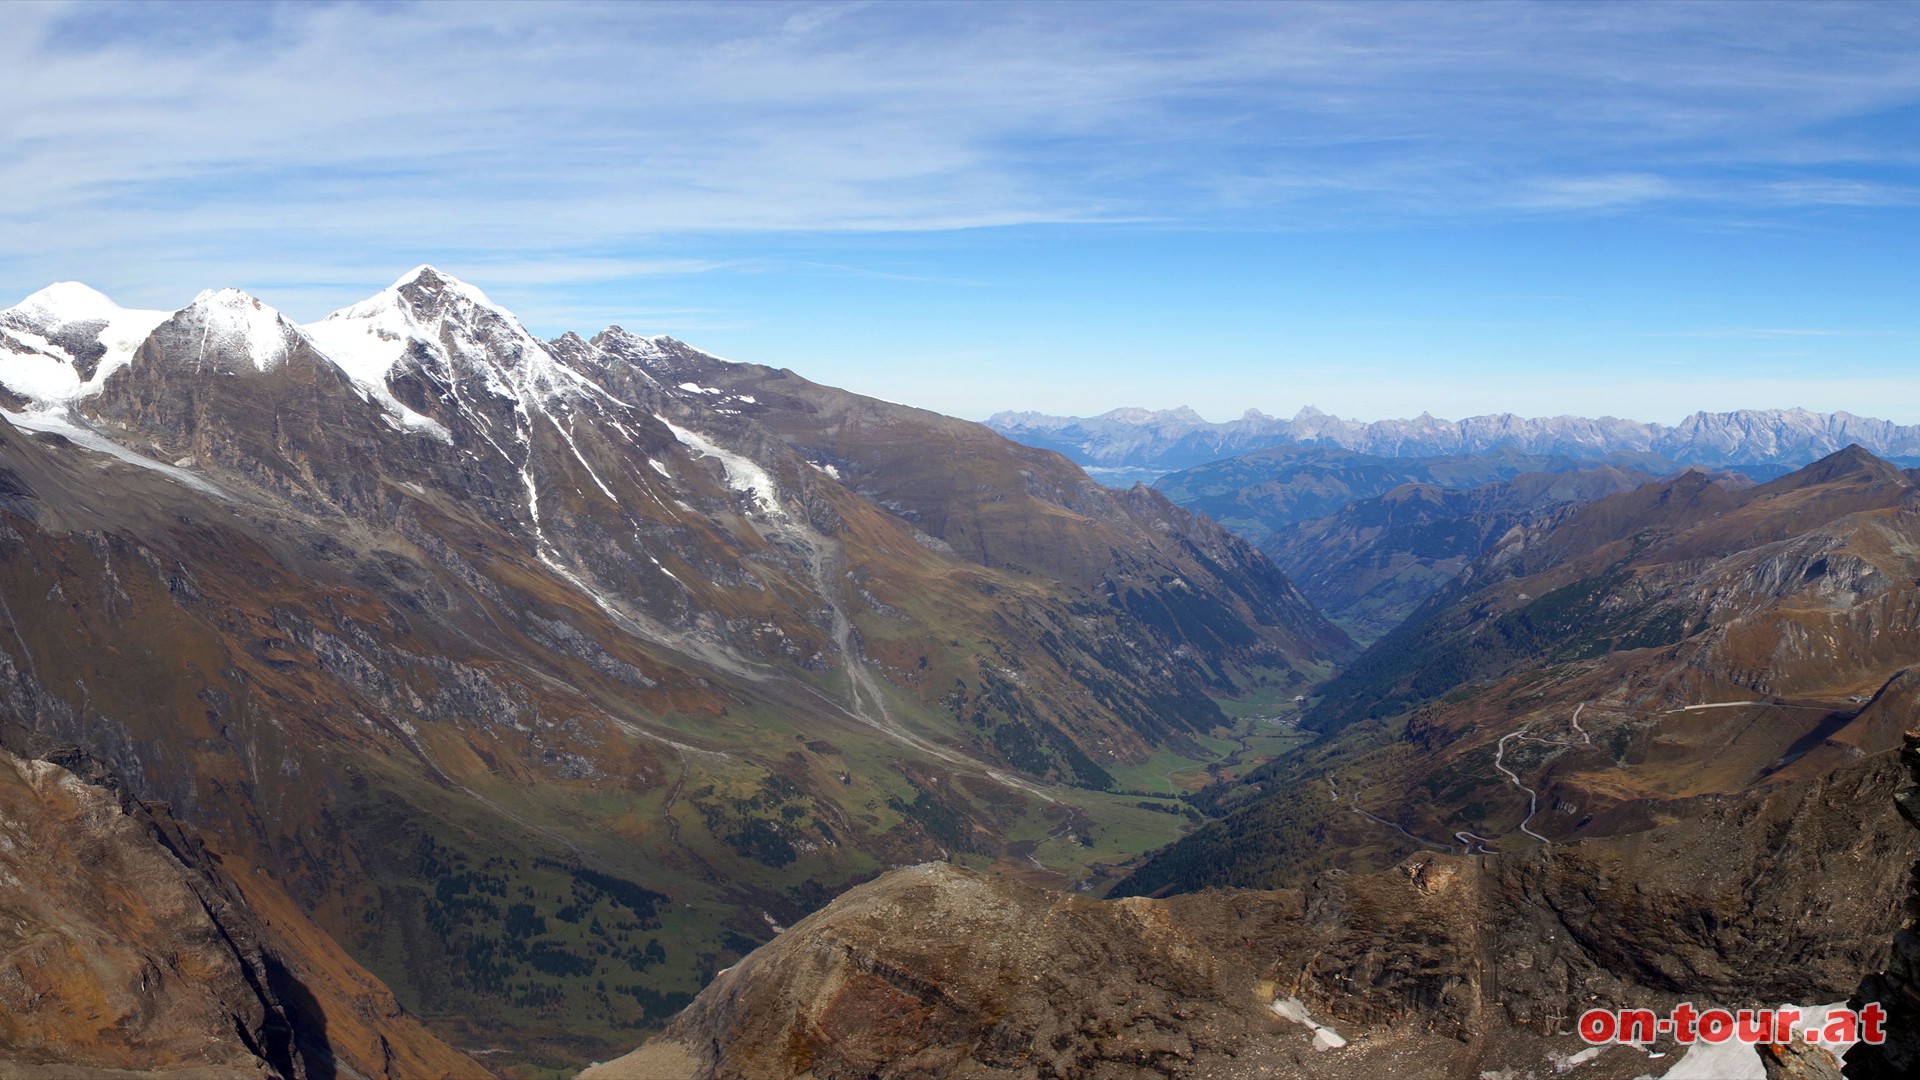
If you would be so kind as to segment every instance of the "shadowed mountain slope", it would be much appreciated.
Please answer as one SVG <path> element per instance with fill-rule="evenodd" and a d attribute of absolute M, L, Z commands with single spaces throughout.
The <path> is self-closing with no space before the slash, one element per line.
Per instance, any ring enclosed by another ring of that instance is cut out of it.
<path fill-rule="evenodd" d="M 1462 489 L 1426 484 L 1404 484 L 1376 497 L 1354 501 L 1333 514 L 1272 534 L 1263 548 L 1322 609 L 1361 639 L 1370 643 L 1399 623 L 1513 529 L 1540 523 L 1597 499 L 1635 488 L 1656 478 L 1641 470 L 1602 465 L 1559 472 L 1524 473 L 1509 480 Z"/>
<path fill-rule="evenodd" d="M 1209 516 L 1260 546 L 1282 543 L 1301 525 L 1341 512 L 1351 504 L 1373 499 L 1408 484 L 1451 490 L 1473 488 L 1513 480 L 1527 473 L 1566 473 L 1608 469 L 1659 475 L 1677 471 L 1672 461 L 1652 454 L 1618 453 L 1590 458 L 1525 454 L 1508 448 L 1485 453 L 1414 457 L 1392 457 L 1321 446 L 1287 446 L 1205 464 L 1160 477 L 1154 486 L 1180 505 Z"/>

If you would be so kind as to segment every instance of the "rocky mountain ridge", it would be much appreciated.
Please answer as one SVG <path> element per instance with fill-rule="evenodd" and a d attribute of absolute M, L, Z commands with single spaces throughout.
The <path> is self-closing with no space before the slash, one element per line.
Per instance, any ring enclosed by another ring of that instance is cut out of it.
<path fill-rule="evenodd" d="M 1844 412 L 1822 413 L 1796 408 L 1696 413 L 1672 425 L 1602 417 L 1522 417 L 1508 413 L 1447 420 L 1424 414 L 1417 418 L 1370 421 L 1345 420 L 1306 406 L 1291 419 L 1273 418 L 1251 408 L 1239 419 L 1213 424 L 1183 406 L 1171 410 L 1117 409 L 1095 417 L 1067 417 L 1009 411 L 992 415 L 986 425 L 1019 441 L 1056 450 L 1091 468 L 1151 476 L 1277 446 L 1322 445 L 1388 457 L 1481 454 L 1505 448 L 1532 454 L 1595 457 L 1618 452 L 1652 453 L 1686 464 L 1720 468 L 1797 467 L 1855 443 L 1887 459 L 1920 459 L 1920 425 L 1903 425 Z"/>

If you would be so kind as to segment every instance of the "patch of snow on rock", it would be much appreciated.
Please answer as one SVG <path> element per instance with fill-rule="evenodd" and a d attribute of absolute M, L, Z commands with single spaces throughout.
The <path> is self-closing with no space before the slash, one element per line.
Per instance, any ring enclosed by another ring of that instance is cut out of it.
<path fill-rule="evenodd" d="M 1556 1074 L 1564 1074 L 1597 1058 L 1608 1047 L 1604 1046 L 1591 1046 L 1564 1057 L 1550 1052 L 1549 1056 L 1553 1063 Z"/>
<path fill-rule="evenodd" d="M 64 405 L 22 413 L 0 410 L 0 416 L 15 427 L 23 430 L 56 433 L 87 449 L 107 454 L 127 463 L 162 474 L 179 483 L 210 495 L 226 498 L 226 493 L 209 482 L 177 465 L 169 465 L 141 455 L 70 419 Z"/>
<path fill-rule="evenodd" d="M 1309 1028 L 1313 1033 L 1313 1048 L 1317 1051 L 1326 1051 L 1346 1046 L 1348 1041 L 1332 1029 L 1312 1020 L 1303 1002 L 1293 997 L 1274 1000 L 1269 1007 L 1274 1013 L 1282 1018 Z"/>
<path fill-rule="evenodd" d="M 1688 1047 L 1686 1054 L 1664 1075 L 1663 1080 L 1766 1080 L 1765 1069 L 1754 1047 L 1734 1040 L 1713 1044 L 1697 1041 Z"/>
<path fill-rule="evenodd" d="M 721 461 L 730 489 L 746 493 L 755 505 L 770 516 L 785 517 L 785 512 L 777 500 L 777 489 L 771 476 L 765 469 L 743 456 L 727 450 L 696 433 L 660 418 L 679 441 L 701 456 L 713 457 Z"/>

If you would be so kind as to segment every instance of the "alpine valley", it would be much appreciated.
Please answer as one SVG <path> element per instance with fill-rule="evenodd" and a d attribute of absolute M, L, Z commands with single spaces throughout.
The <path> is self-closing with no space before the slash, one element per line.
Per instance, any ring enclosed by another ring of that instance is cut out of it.
<path fill-rule="evenodd" d="M 769 1077 L 1596 1077 L 1836 1074 L 1824 1050 L 1702 1059 L 1675 1043 L 1589 1048 L 1571 1028 L 1584 1008 L 1842 1004 L 1859 990 L 1895 1004 L 1895 1041 L 1847 1055 L 1854 1075 L 1911 1076 L 1915 828 L 1895 809 L 1920 760 L 1901 740 L 1920 704 L 1920 475 L 1884 458 L 1912 451 L 1907 429 L 1797 412 L 1755 469 L 1708 432 L 1583 420 L 1484 446 L 1434 420 L 1432 438 L 1228 447 L 1229 432 L 1167 429 L 1101 459 L 1046 417 L 999 425 L 1101 467 L 1158 467 L 1205 443 L 1158 487 L 1107 488 L 1054 449 L 619 328 L 540 341 L 472 286 L 425 266 L 368 300 L 301 327 L 243 292 L 210 291 L 179 312 L 128 311 L 79 284 L 53 285 L 0 316 L 0 1077 L 554 1077 Z"/>

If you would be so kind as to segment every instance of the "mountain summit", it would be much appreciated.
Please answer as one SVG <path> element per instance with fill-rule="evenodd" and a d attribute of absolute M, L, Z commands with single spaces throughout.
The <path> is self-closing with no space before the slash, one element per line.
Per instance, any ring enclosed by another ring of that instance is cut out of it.
<path fill-rule="evenodd" d="M 62 282 L 46 287 L 0 315 L 0 401 L 18 405 L 59 406 L 98 392 L 106 377 L 129 362 L 134 352 L 157 325 L 169 318 L 168 312 L 124 310 L 102 294 L 79 282 Z"/>

